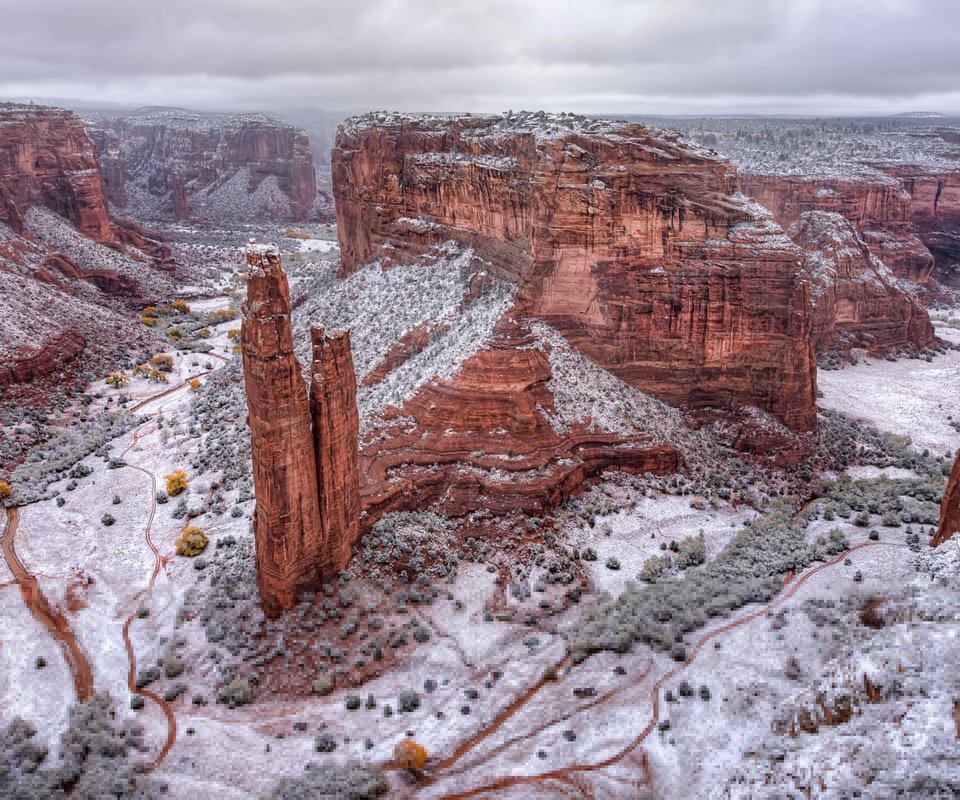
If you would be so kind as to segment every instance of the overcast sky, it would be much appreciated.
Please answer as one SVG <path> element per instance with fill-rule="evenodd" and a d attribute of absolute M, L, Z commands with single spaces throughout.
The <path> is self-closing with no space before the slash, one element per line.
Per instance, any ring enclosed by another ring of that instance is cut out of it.
<path fill-rule="evenodd" d="M 214 109 L 280 109 L 294 107 L 460 111 L 500 111 L 510 108 L 632 113 L 770 112 L 859 113 L 929 110 L 960 113 L 960 0 L 336 0 L 5 0 L 0 18 L 0 96 L 178 105 Z"/>

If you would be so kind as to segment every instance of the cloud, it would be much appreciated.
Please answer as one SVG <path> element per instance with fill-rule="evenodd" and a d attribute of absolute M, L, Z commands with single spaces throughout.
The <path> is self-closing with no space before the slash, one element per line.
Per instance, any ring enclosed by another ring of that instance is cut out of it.
<path fill-rule="evenodd" d="M 484 0 L 369 0 L 352 4 L 328 0 L 137 0 L 88 0 L 84 3 L 32 0 L 4 10 L 4 47 L 0 54 L 0 96 L 70 97 L 140 104 L 166 103 L 216 108 L 278 108 L 296 106 L 486 111 L 514 107 L 609 111 L 788 110 L 917 108 L 919 103 L 953 103 L 960 88 L 960 61 L 954 54 L 960 34 L 960 5 L 953 0 Z"/>

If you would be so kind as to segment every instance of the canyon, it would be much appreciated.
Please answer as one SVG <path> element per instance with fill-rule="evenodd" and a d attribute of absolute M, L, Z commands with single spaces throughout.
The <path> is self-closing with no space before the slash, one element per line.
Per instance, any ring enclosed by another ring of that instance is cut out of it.
<path fill-rule="evenodd" d="M 330 219 L 329 202 L 318 194 L 313 156 L 307 135 L 300 129 L 260 114 L 233 116 L 195 113 L 184 109 L 148 108 L 122 117 L 108 113 L 88 114 L 88 128 L 100 158 L 108 199 L 118 208 L 141 219 L 175 221 L 191 219 L 212 222 L 268 220 L 289 222 Z"/>
<path fill-rule="evenodd" d="M 737 195 L 737 171 L 727 162 L 669 136 L 657 138 L 644 126 L 560 116 L 418 118 L 384 115 L 349 121 L 342 127 L 331 159 L 344 273 L 377 258 L 386 265 L 416 258 L 447 239 L 474 248 L 496 276 L 519 285 L 518 310 L 551 324 L 592 361 L 636 387 L 674 404 L 693 407 L 757 405 L 800 431 L 813 429 L 815 379 L 809 294 L 798 251 L 764 210 Z"/>

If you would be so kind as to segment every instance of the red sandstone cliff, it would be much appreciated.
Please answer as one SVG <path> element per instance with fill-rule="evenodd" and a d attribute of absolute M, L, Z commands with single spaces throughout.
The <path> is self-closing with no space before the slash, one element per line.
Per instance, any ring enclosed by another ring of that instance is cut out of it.
<path fill-rule="evenodd" d="M 309 141 L 303 131 L 260 114 L 231 117 L 197 114 L 179 109 L 155 109 L 124 117 L 107 117 L 91 121 L 91 134 L 105 163 L 111 166 L 103 172 L 110 201 L 141 218 L 180 219 L 195 217 L 214 221 L 299 220 L 318 218 L 316 175 Z"/>
<path fill-rule="evenodd" d="M 933 174 L 919 168 L 891 167 L 885 170 L 888 176 L 875 179 L 846 179 L 742 174 L 739 179 L 742 191 L 770 209 L 779 223 L 786 227 L 795 224 L 804 212 L 816 210 L 840 213 L 856 227 L 874 253 L 898 276 L 923 285 L 933 276 L 949 287 L 960 285 L 960 173 Z"/>
<path fill-rule="evenodd" d="M 356 381 L 348 331 L 337 331 L 326 334 L 322 328 L 312 328 L 312 359 L 310 401 L 318 482 L 318 493 L 325 562 L 321 566 L 323 573 L 331 575 L 344 568 L 350 560 L 352 546 L 359 537 L 360 500 L 358 451 L 359 441 L 359 417 L 356 398 Z"/>
<path fill-rule="evenodd" d="M 942 502 L 941 517 L 937 533 L 932 543 L 935 548 L 960 531 L 960 452 L 958 452 Z"/>
<path fill-rule="evenodd" d="M 288 284 L 275 249 L 251 247 L 247 253 L 248 270 L 247 297 L 242 309 L 241 342 L 251 442 L 256 503 L 254 522 L 258 584 L 264 604 L 271 610 L 292 606 L 300 589 L 315 585 L 320 578 L 318 567 L 324 559 L 309 397 L 293 347 Z"/>
<path fill-rule="evenodd" d="M 840 213 L 809 211 L 803 213 L 789 231 L 790 238 L 806 252 L 805 264 L 811 280 L 814 306 L 813 335 L 818 352 L 839 349 L 848 353 L 852 347 L 861 347 L 878 354 L 890 349 L 914 346 L 921 350 L 935 343 L 934 330 L 927 313 L 915 298 L 870 250 L 851 224 Z"/>
<path fill-rule="evenodd" d="M 0 103 L 0 387 L 15 390 L 17 397 L 43 393 L 42 383 L 65 380 L 65 369 L 99 368 L 119 343 L 141 348 L 146 340 L 132 313 L 125 317 L 124 305 L 131 313 L 138 303 L 171 293 L 169 250 L 136 225 L 110 217 L 95 149 L 78 117 L 62 109 Z"/>
<path fill-rule="evenodd" d="M 797 250 L 763 212 L 735 195 L 738 175 L 729 163 L 638 125 L 546 116 L 430 118 L 380 115 L 347 122 L 340 128 L 333 156 L 333 177 L 343 264 L 346 271 L 379 257 L 386 262 L 417 257 L 432 245 L 451 239 L 473 247 L 498 276 L 521 285 L 521 311 L 543 318 L 596 363 L 635 386 L 677 405 L 755 405 L 770 410 L 796 429 L 809 430 L 815 423 L 815 368 L 810 337 L 810 302 Z"/>

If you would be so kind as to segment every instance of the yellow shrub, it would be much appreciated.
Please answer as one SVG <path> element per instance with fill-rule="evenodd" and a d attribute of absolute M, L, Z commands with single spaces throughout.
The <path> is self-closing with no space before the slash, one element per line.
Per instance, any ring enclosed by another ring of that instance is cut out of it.
<path fill-rule="evenodd" d="M 231 351 L 234 355 L 239 354 L 242 352 L 242 348 L 240 344 L 236 344 L 232 347 Z"/>
<path fill-rule="evenodd" d="M 196 391 L 200 388 L 201 384 L 200 380 L 196 378 L 190 380 L 188 384 L 190 391 Z"/>
<path fill-rule="evenodd" d="M 241 333 L 241 328 L 233 328 L 228 330 L 227 335 L 228 339 L 235 342 L 239 342 Z"/>
<path fill-rule="evenodd" d="M 191 310 L 189 305 L 184 300 L 174 300 L 163 309 L 168 312 L 175 313 L 188 314 Z"/>
<path fill-rule="evenodd" d="M 142 315 L 145 317 L 158 317 L 158 311 L 157 306 L 151 305 L 143 308 Z"/>
<path fill-rule="evenodd" d="M 238 315 L 236 311 L 232 309 L 222 309 L 216 311 L 211 315 L 214 319 L 216 324 L 228 321 L 236 318 Z"/>
<path fill-rule="evenodd" d="M 168 379 L 166 373 L 159 370 L 149 370 L 148 377 L 151 382 L 158 383 L 168 383 Z"/>
<path fill-rule="evenodd" d="M 165 354 L 159 354 L 152 357 L 149 363 L 152 368 L 158 370 L 165 372 L 171 372 L 173 369 L 173 360 L 172 356 Z"/>
<path fill-rule="evenodd" d="M 207 327 L 203 327 L 194 332 L 195 337 L 200 338 L 209 338 L 211 335 L 211 329 Z"/>
<path fill-rule="evenodd" d="M 157 319 L 154 317 L 144 316 L 139 317 L 139 322 L 149 327 L 155 327 L 157 323 Z"/>
<path fill-rule="evenodd" d="M 175 496 L 183 492 L 187 488 L 188 484 L 185 472 L 181 469 L 164 476 L 167 494 L 171 496 Z"/>
<path fill-rule="evenodd" d="M 167 333 L 168 337 L 173 341 L 178 341 L 182 338 L 182 334 L 179 328 L 175 327 L 169 329 Z"/>
<path fill-rule="evenodd" d="M 9 483 L 5 481 L 0 481 L 0 500 L 6 499 L 10 496 L 11 492 L 11 487 Z"/>
<path fill-rule="evenodd" d="M 196 526 L 191 525 L 184 529 L 176 541 L 176 551 L 178 555 L 192 557 L 196 556 L 204 550 L 208 543 L 209 539 L 203 530 Z"/>
<path fill-rule="evenodd" d="M 394 759 L 397 764 L 402 767 L 413 770 L 417 770 L 422 768 L 426 764 L 428 757 L 427 750 L 412 739 L 404 739 L 395 745 L 394 754 Z"/>
<path fill-rule="evenodd" d="M 113 373 L 104 380 L 106 384 L 114 388 L 121 388 L 129 383 L 129 378 L 122 373 Z"/>
<path fill-rule="evenodd" d="M 132 374 L 136 377 L 148 377 L 151 370 L 149 364 L 144 363 L 138 365 L 132 370 Z"/>

